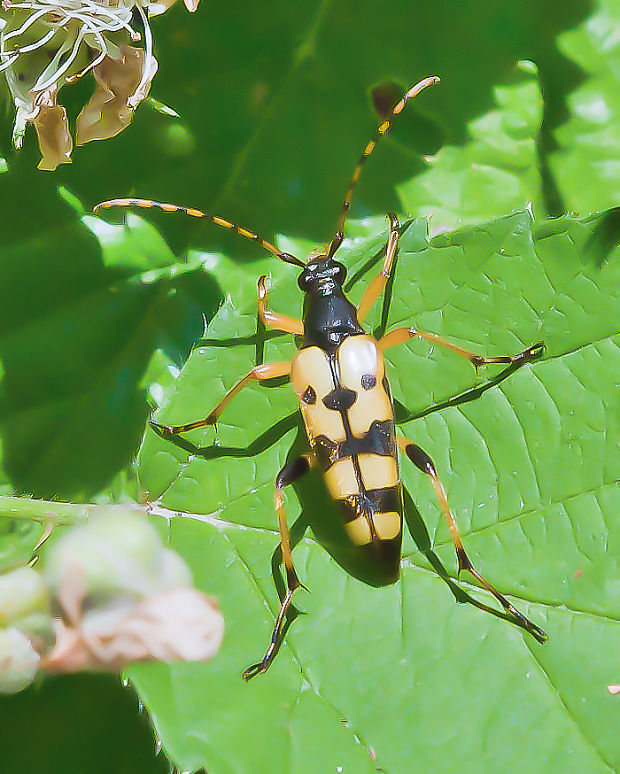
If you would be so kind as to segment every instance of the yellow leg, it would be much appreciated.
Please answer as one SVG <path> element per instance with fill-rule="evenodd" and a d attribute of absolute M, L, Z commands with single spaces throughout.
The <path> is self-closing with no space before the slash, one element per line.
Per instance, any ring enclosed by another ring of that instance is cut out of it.
<path fill-rule="evenodd" d="M 399 238 L 399 222 L 395 214 L 389 213 L 388 217 L 390 221 L 390 232 L 386 249 L 386 253 L 382 269 L 371 282 L 365 291 L 358 307 L 358 321 L 361 322 L 366 316 L 372 306 L 379 297 L 383 291 L 389 278 Z"/>
<path fill-rule="evenodd" d="M 519 625 L 534 636 L 537 641 L 543 643 L 548 639 L 545 632 L 521 613 L 491 584 L 475 569 L 465 550 L 456 522 L 450 511 L 445 490 L 437 475 L 434 464 L 431 459 L 419 446 L 404 438 L 398 437 L 397 442 L 399 447 L 415 465 L 419 469 L 429 477 L 449 528 L 457 556 L 459 573 L 466 570 L 477 579 L 479 583 L 495 597 L 506 611 L 514 618 Z"/>
<path fill-rule="evenodd" d="M 288 333 L 303 336 L 304 332 L 304 326 L 302 321 L 283 315 L 275 313 L 267 309 L 267 290 L 265 286 L 265 274 L 258 279 L 258 311 L 259 317 L 265 326 Z"/>
<path fill-rule="evenodd" d="M 292 553 L 290 538 L 282 494 L 282 488 L 300 479 L 310 469 L 313 458 L 309 455 L 302 455 L 283 467 L 276 479 L 274 500 L 278 520 L 282 558 L 286 570 L 287 588 L 286 594 L 281 601 L 281 605 L 267 650 L 262 660 L 258 663 L 252 665 L 243 671 L 243 678 L 247 681 L 259 674 L 266 672 L 276 656 L 282 641 L 284 627 L 288 610 L 291 604 L 294 592 L 300 587 L 305 588 L 298 577 L 293 564 Z"/>
<path fill-rule="evenodd" d="M 151 420 L 150 424 L 155 428 L 167 434 L 178 434 L 202 427 L 216 425 L 218 418 L 226 407 L 238 393 L 252 381 L 260 381 L 290 375 L 291 361 L 257 365 L 242 379 L 232 388 L 209 415 L 203 419 L 186 424 L 177 426 L 163 425 Z"/>
<path fill-rule="evenodd" d="M 540 356 L 544 350 L 544 342 L 539 342 L 512 356 L 485 357 L 460 347 L 432 333 L 423 332 L 411 327 L 401 327 L 386 334 L 378 342 L 379 348 L 383 351 L 396 345 L 404 343 L 414 338 L 420 338 L 434 345 L 443 347 L 469 360 L 477 369 L 482 366 L 495 363 L 522 364 L 530 361 Z"/>

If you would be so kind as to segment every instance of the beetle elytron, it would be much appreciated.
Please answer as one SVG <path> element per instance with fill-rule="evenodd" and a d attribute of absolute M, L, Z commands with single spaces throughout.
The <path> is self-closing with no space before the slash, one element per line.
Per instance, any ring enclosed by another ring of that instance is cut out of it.
<path fill-rule="evenodd" d="M 294 567 L 282 493 L 282 489 L 300 479 L 314 465 L 321 469 L 329 493 L 339 506 L 350 542 L 368 552 L 387 582 L 394 582 L 399 574 L 403 513 L 403 500 L 397 453 L 398 449 L 430 479 L 451 534 L 458 560 L 459 572 L 467 570 L 498 600 L 511 618 L 541 642 L 547 640 L 544 631 L 523 615 L 474 568 L 465 550 L 433 462 L 417 444 L 395 435 L 393 407 L 382 354 L 390 347 L 418 338 L 445 348 L 469 360 L 476 368 L 490 363 L 523 364 L 542 354 L 545 345 L 538 343 L 513 356 L 486 357 L 467 351 L 433 334 L 410 327 L 397 328 L 377 340 L 364 332 L 361 323 L 386 286 L 398 244 L 400 227 L 396 216 L 389 213 L 390 228 L 382 269 L 367 287 L 357 309 L 342 292 L 347 269 L 333 258 L 343 240 L 344 223 L 361 169 L 380 137 L 388 131 L 393 119 L 411 98 L 440 79 L 433 77 L 420 81 L 405 94 L 379 126 L 376 136 L 366 145 L 350 182 L 338 221 L 336 234 L 326 249 L 314 251 L 306 263 L 272 245 L 246 229 L 196 209 L 138 199 L 114 199 L 99 204 L 95 209 L 117 206 L 155 207 L 208 220 L 254 241 L 280 259 L 302 269 L 297 282 L 305 295 L 303 322 L 268 310 L 265 275 L 258 280 L 258 316 L 266 327 L 301 337 L 300 349 L 291 361 L 257 365 L 231 389 L 207 417 L 184 425 L 170 426 L 150 423 L 162 433 L 175 434 L 214 424 L 228 404 L 250 382 L 288 376 L 298 398 L 311 451 L 286 464 L 275 479 L 275 501 L 287 587 L 264 659 L 244 671 L 246 681 L 269 668 L 281 643 L 287 613 L 295 591 L 302 586 Z"/>

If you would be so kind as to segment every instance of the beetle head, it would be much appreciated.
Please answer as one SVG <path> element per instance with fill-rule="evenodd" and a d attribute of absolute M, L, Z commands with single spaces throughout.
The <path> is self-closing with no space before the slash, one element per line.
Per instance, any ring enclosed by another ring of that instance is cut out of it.
<path fill-rule="evenodd" d="M 321 295 L 331 295 L 341 289 L 346 279 L 346 267 L 341 263 L 335 260 L 324 251 L 314 251 L 309 257 L 308 262 L 298 278 L 299 287 L 305 293 Z"/>

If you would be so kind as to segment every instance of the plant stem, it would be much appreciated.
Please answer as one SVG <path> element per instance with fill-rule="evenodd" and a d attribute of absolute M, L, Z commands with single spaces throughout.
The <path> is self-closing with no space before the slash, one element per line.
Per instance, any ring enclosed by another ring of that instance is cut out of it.
<path fill-rule="evenodd" d="M 57 525 L 72 525 L 86 522 L 92 514 L 98 510 L 102 510 L 107 506 L 101 506 L 90 504 L 78 504 L 52 501 L 38 500 L 25 497 L 0 496 L 0 518 L 5 517 L 23 520 L 37 521 L 43 523 L 52 518 Z"/>

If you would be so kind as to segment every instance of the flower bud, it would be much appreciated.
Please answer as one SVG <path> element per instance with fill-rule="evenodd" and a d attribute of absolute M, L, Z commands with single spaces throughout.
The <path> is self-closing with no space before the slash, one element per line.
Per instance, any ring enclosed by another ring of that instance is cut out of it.
<path fill-rule="evenodd" d="M 50 548 L 46 562 L 45 577 L 52 592 L 62 601 L 63 597 L 71 588 L 82 598 L 86 596 L 95 600 L 121 596 L 143 597 L 159 586 L 159 578 L 162 571 L 162 557 L 163 547 L 158 533 L 145 516 L 139 515 L 130 508 L 111 508 L 103 509 L 100 514 L 91 518 L 88 523 L 71 530 L 64 535 Z"/>
<path fill-rule="evenodd" d="M 49 608 L 47 588 L 39 573 L 28 567 L 22 567 L 0 575 L 0 627 L 4 627 L 17 622 L 35 613 L 47 613 Z"/>
<path fill-rule="evenodd" d="M 15 627 L 0 629 L 0 693 L 15 693 L 27 687 L 33 680 L 39 667 L 40 657 L 34 648 L 29 638 L 21 631 Z"/>

